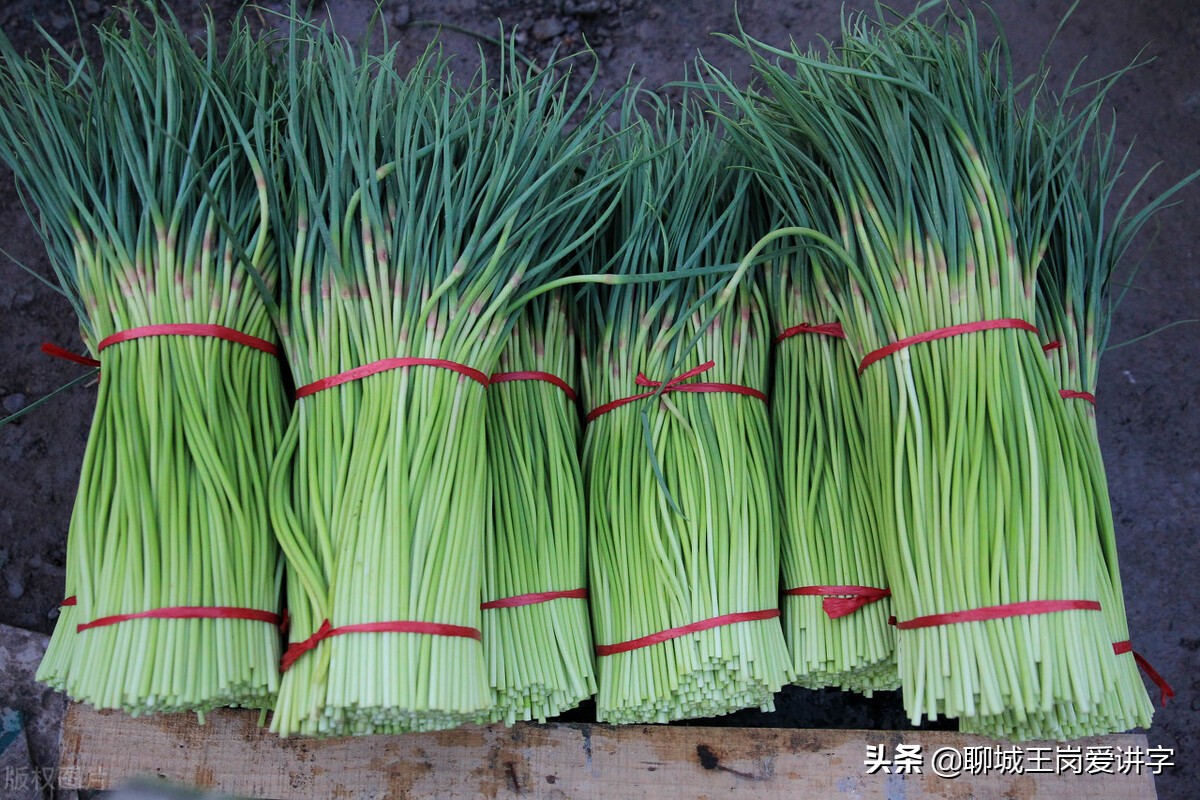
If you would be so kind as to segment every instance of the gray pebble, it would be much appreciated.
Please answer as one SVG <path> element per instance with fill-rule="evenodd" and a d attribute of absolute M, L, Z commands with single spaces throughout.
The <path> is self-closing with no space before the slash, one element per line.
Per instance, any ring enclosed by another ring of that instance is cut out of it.
<path fill-rule="evenodd" d="M 390 21 L 393 26 L 398 27 L 403 27 L 409 24 L 411 20 L 411 6 L 407 3 L 396 3 L 390 13 Z"/>
<path fill-rule="evenodd" d="M 8 414 L 14 414 L 23 409 L 26 405 L 27 398 L 24 394 L 18 392 L 6 396 L 0 404 Z"/>
<path fill-rule="evenodd" d="M 7 592 L 9 597 L 14 600 L 23 597 L 25 590 L 25 584 L 24 579 L 17 568 L 9 571 L 7 578 Z"/>
<path fill-rule="evenodd" d="M 87 0 L 84 4 L 84 9 L 87 14 L 92 15 L 99 14 L 102 9 L 101 3 L 96 0 Z"/>
<path fill-rule="evenodd" d="M 534 24 L 532 32 L 535 39 L 542 41 L 546 41 L 562 34 L 565 29 L 562 21 L 556 18 L 549 17 L 537 20 Z"/>
<path fill-rule="evenodd" d="M 591 16 L 599 13 L 601 9 L 601 3 L 597 0 L 566 0 L 564 7 L 566 13 L 584 16 Z"/>

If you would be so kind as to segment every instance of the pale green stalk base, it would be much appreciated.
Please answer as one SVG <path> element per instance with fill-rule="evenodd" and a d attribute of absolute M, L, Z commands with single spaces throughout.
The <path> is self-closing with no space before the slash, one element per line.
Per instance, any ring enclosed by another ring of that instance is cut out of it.
<path fill-rule="evenodd" d="M 586 589 L 586 523 L 583 483 L 579 459 L 580 421 L 577 404 L 560 388 L 545 382 L 527 380 L 492 384 L 488 398 L 488 457 L 493 489 L 492 512 L 486 546 L 483 598 L 485 602 L 539 592 Z M 561 598 L 532 605 L 484 609 L 483 630 L 493 702 L 492 721 L 546 720 L 578 705 L 596 692 L 594 656 L 587 599 Z M 555 375 L 571 386 L 577 385 L 577 341 L 560 297 L 535 299 L 521 315 L 500 357 L 499 372 L 534 370 Z"/>
<path fill-rule="evenodd" d="M 871 506 L 861 395 L 851 350 L 843 339 L 816 333 L 800 333 L 774 344 L 771 414 L 781 484 L 783 589 L 811 586 L 863 586 L 887 589 L 877 509 Z M 888 623 L 893 603 L 886 597 L 835 620 L 824 613 L 821 596 L 783 595 L 783 627 L 797 684 L 809 688 L 837 687 L 866 693 L 899 687 L 895 658 L 896 632 Z M 836 320 L 836 309 L 824 298 L 809 260 L 781 258 L 768 267 L 767 282 L 774 327 L 780 331 L 800 322 L 827 323 Z"/>
<path fill-rule="evenodd" d="M 676 720 L 720 716 L 751 707 L 768 713 L 775 710 L 774 696 L 786 681 L 786 655 L 777 619 L 739 623 L 697 633 L 627 653 L 600 658 L 600 691 L 597 697 L 597 721 L 617 724 L 665 723 Z"/>
<path fill-rule="evenodd" d="M 869 368 L 863 377 L 879 468 L 886 480 L 879 495 L 896 509 L 894 537 L 886 540 L 897 617 L 902 621 L 925 615 L 1030 600 L 1100 600 L 1095 571 L 1072 569 L 1098 557 L 1098 543 L 1087 523 L 1090 505 L 1078 502 L 1082 476 L 1076 452 L 1063 446 L 1064 410 L 1050 380 L 1037 338 L 1024 331 L 989 331 L 918 345 Z M 1057 704 L 1070 706 L 1077 718 L 1093 715 L 1113 685 L 1111 639 L 1103 612 L 1076 610 L 900 631 L 899 658 L 907 711 L 915 723 L 923 715 L 962 718 L 967 729 L 978 716 L 1013 719 L 1012 736 L 1021 737 L 1023 719 L 1050 714 Z M 961 562 L 978 565 L 967 575 L 951 567 Z M 926 571 L 939 566 L 943 577 L 931 583 Z M 899 382 L 898 404 L 891 396 L 889 382 Z"/>
<path fill-rule="evenodd" d="M 485 610 L 483 633 L 488 652 L 493 705 L 490 721 L 511 724 L 519 720 L 544 722 L 576 706 L 596 693 L 591 631 L 586 599 L 558 599 L 545 603 L 514 608 Z"/>
<path fill-rule="evenodd" d="M 105 351 L 99 396 L 74 512 L 67 553 L 78 605 L 65 608 L 37 677 L 79 701 L 134 714 L 211 709 L 224 706 L 271 707 L 278 685 L 279 633 L 271 623 L 233 619 L 135 619 L 76 633 L 75 624 L 107 616 L 180 606 L 228 606 L 276 613 L 279 609 L 279 556 L 267 519 L 265 479 L 285 408 L 278 362 L 266 354 L 232 343 L 198 337 L 160 337 L 115 345 Z"/>
<path fill-rule="evenodd" d="M 487 483 L 483 387 L 446 369 L 414 367 L 381 373 L 301 399 L 272 474 L 272 512 L 289 567 L 290 643 L 306 640 L 327 617 L 334 627 L 370 622 L 421 621 L 480 628 L 479 609 Z M 339 735 L 438 730 L 484 720 L 491 704 L 482 643 L 473 639 L 414 633 L 351 633 L 327 638 L 284 673 L 271 730 L 282 735 Z"/>
<path fill-rule="evenodd" d="M 900 685 L 894 652 L 895 632 L 888 622 L 892 607 L 886 599 L 867 605 L 846 617 L 831 620 L 823 609 L 821 596 L 784 596 L 782 604 L 783 630 L 788 643 L 795 685 L 812 689 L 833 687 L 870 696 L 873 692 L 898 689 Z"/>
<path fill-rule="evenodd" d="M 635 407 L 627 406 L 600 417 L 589 425 L 585 455 L 591 498 L 591 559 L 594 619 L 597 643 L 611 645 L 724 614 L 777 608 L 779 559 L 774 503 L 770 432 L 766 408 L 760 401 L 732 394 L 673 394 L 652 413 L 653 442 L 667 484 L 686 516 L 672 512 L 649 463 Z M 628 652 L 598 658 L 597 720 L 616 723 L 643 723 L 722 715 L 744 708 L 773 709 L 773 695 L 790 679 L 789 658 L 778 618 L 727 625 Z"/>

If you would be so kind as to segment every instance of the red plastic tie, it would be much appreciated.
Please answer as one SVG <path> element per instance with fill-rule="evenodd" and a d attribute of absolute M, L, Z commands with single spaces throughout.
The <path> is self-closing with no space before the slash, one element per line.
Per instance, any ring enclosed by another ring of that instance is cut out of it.
<path fill-rule="evenodd" d="M 715 367 L 715 362 L 710 360 L 664 383 L 651 380 L 639 372 L 634 382 L 639 386 L 657 388 L 664 385 L 663 394 L 674 392 L 709 393 L 733 393 L 753 397 L 766 403 L 768 397 L 761 391 L 744 385 L 710 382 L 702 382 L 685 384 L 681 382 L 695 377 Z M 653 396 L 656 392 L 649 392 L 614 400 L 593 409 L 585 419 L 590 422 L 602 415 L 633 402 Z"/>
<path fill-rule="evenodd" d="M 848 615 L 865 606 L 891 596 L 891 589 L 854 585 L 844 585 L 822 586 L 817 585 L 786 589 L 782 594 L 797 596 L 823 596 L 822 608 L 830 619 L 837 619 Z"/>
<path fill-rule="evenodd" d="M 181 323 L 144 326 L 118 332 L 102 340 L 97 347 L 97 353 L 115 344 L 137 339 L 161 336 L 193 336 L 215 338 L 240 344 L 274 356 L 279 356 L 279 349 L 270 342 L 224 326 L 207 324 Z M 85 356 L 76 354 L 49 342 L 42 344 L 40 349 L 45 354 L 89 367 L 101 367 L 101 361 Z"/>
<path fill-rule="evenodd" d="M 935 627 L 958 623 L 993 620 L 1018 616 L 1027 616 L 1071 610 L 1086 610 L 1101 611 L 1100 602 L 1087 600 L 1042 600 L 1018 602 L 919 617 L 906 621 L 896 623 L 896 627 L 902 630 Z"/>
<path fill-rule="evenodd" d="M 462 374 L 486 388 L 489 384 L 489 379 L 483 372 L 453 361 L 439 359 L 410 357 L 399 357 L 379 360 L 314 382 L 300 387 L 296 390 L 295 398 L 299 399 L 336 386 L 355 381 L 383 372 L 413 366 L 429 366 L 447 369 Z"/>
<path fill-rule="evenodd" d="M 780 617 L 780 612 L 777 608 L 769 610 L 733 613 L 719 616 L 624 642 L 608 645 L 595 645 L 595 653 L 599 658 L 638 649 L 684 636 L 689 634 L 737 623 L 770 619 Z"/>
<path fill-rule="evenodd" d="M 1047 354 L 1059 349 L 1062 347 L 1062 343 L 1057 340 L 1053 340 L 1042 346 L 1043 351 Z"/>
<path fill-rule="evenodd" d="M 239 619 L 264 622 L 278 626 L 283 619 L 277 614 L 254 609 L 233 607 L 166 607 L 143 612 L 106 616 L 77 626 L 77 633 L 89 629 L 112 625 L 131 620 L 148 618 L 157 619 Z"/>
<path fill-rule="evenodd" d="M 496 373 L 492 374 L 489 379 L 490 384 L 521 381 L 540 381 L 552 384 L 563 391 L 572 402 L 576 401 L 577 395 L 573 388 L 562 379 L 554 374 L 540 371 L 515 371 Z"/>
<path fill-rule="evenodd" d="M 1122 642 L 1113 643 L 1113 650 L 1116 655 L 1132 653 L 1137 665 L 1156 686 L 1160 691 L 1160 705 L 1165 708 L 1169 699 L 1175 697 L 1175 692 L 1166 680 L 1153 668 L 1145 657 L 1133 650 L 1131 641 L 1127 640 Z"/>
<path fill-rule="evenodd" d="M 548 602 L 557 599 L 569 598 L 574 599 L 586 599 L 588 595 L 586 589 L 580 588 L 579 589 L 533 593 L 526 594 L 499 599 L 482 603 L 480 607 L 483 610 L 518 607 Z"/>
<path fill-rule="evenodd" d="M 477 629 L 458 625 L 412 621 L 397 621 L 353 624 L 334 628 L 327 618 L 312 635 L 303 641 L 290 644 L 283 655 L 280 666 L 280 671 L 285 672 L 304 654 L 316 648 L 321 641 L 336 636 L 354 633 L 412 633 L 473 639 L 478 641 L 482 639 L 481 632 Z"/>
<path fill-rule="evenodd" d="M 1030 323 L 1019 319 L 1003 318 L 1005 319 L 988 320 L 957 325 L 925 332 L 906 337 L 867 354 L 859 365 L 858 374 L 861 375 L 871 364 L 913 345 L 952 337 L 969 333 L 1000 329 L 1016 329 L 1028 331 L 1037 334 L 1037 328 Z"/>
<path fill-rule="evenodd" d="M 847 338 L 840 322 L 815 324 L 803 323 L 787 328 L 775 338 L 776 344 L 799 334 L 813 334 L 830 336 L 843 339 Z"/>
<path fill-rule="evenodd" d="M 97 347 L 97 353 L 115 344 L 143 338 L 162 336 L 193 336 L 215 338 L 237 343 L 263 352 L 273 356 L 279 356 L 279 349 L 270 342 L 224 326 L 209 324 L 182 323 L 178 324 L 160 324 L 140 327 L 118 332 L 102 340 Z"/>
<path fill-rule="evenodd" d="M 1093 393 L 1064 389 L 1059 391 L 1060 396 L 1064 399 L 1077 399 L 1084 400 L 1092 405 L 1096 405 L 1096 399 Z"/>
<path fill-rule="evenodd" d="M 73 595 L 63 599 L 60 603 L 60 607 L 74 606 L 77 605 L 77 597 Z"/>
<path fill-rule="evenodd" d="M 62 359 L 87 367 L 101 367 L 101 362 L 86 356 L 76 354 L 52 343 L 44 342 L 40 348 L 43 353 L 50 356 Z"/>

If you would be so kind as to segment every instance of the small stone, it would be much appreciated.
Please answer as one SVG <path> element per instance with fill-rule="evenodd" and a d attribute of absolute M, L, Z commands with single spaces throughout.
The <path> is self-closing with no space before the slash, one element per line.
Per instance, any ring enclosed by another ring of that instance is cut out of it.
<path fill-rule="evenodd" d="M 533 26 L 532 33 L 535 39 L 542 41 L 546 41 L 554 38 L 562 34 L 565 29 L 563 23 L 557 18 L 548 17 L 536 21 Z"/>
<path fill-rule="evenodd" d="M 411 20 L 411 6 L 407 3 L 399 3 L 394 5 L 390 13 L 390 21 L 393 26 L 398 27 L 403 27 L 409 24 Z"/>
<path fill-rule="evenodd" d="M 24 394 L 18 392 L 6 396 L 0 404 L 8 414 L 14 414 L 25 408 L 27 399 Z"/>
<path fill-rule="evenodd" d="M 15 569 L 10 571 L 7 577 L 7 592 L 9 597 L 14 600 L 22 597 L 25 592 L 25 583 L 23 575 L 20 574 L 18 570 Z"/>
<path fill-rule="evenodd" d="M 14 305 L 21 307 L 27 306 L 34 301 L 34 293 L 31 291 L 25 291 L 17 294 L 14 299 Z"/>
<path fill-rule="evenodd" d="M 67 16 L 63 14 L 56 13 L 51 16 L 50 23 L 53 28 L 59 30 L 63 30 L 69 27 L 71 23 L 71 19 Z"/>
<path fill-rule="evenodd" d="M 566 0 L 564 6 L 565 13 L 582 16 L 590 16 L 598 14 L 601 9 L 601 3 L 597 0 Z"/>
<path fill-rule="evenodd" d="M 89 15 L 96 15 L 100 13 L 102 9 L 101 3 L 96 0 L 86 0 L 84 7 L 85 12 Z"/>
<path fill-rule="evenodd" d="M 615 52 L 615 46 L 611 44 L 607 44 L 600 48 L 598 52 L 598 55 L 601 60 L 606 61 L 612 58 Z"/>

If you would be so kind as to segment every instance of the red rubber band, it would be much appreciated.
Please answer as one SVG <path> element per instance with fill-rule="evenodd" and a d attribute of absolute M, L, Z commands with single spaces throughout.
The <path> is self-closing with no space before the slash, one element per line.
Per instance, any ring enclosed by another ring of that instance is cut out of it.
<path fill-rule="evenodd" d="M 304 654 L 314 649 L 321 641 L 336 636 L 354 633 L 413 633 L 451 637 L 468 638 L 480 641 L 483 637 L 478 629 L 458 625 L 412 621 L 397 621 L 353 624 L 334 628 L 327 618 L 312 635 L 303 641 L 290 644 L 283 655 L 280 666 L 280 671 L 285 672 Z"/>
<path fill-rule="evenodd" d="M 710 382 L 701 382 L 681 385 L 681 382 L 702 374 L 715 366 L 715 362 L 709 361 L 666 382 L 662 394 L 674 392 L 707 393 L 733 393 L 752 397 L 767 402 L 767 396 L 761 391 L 744 385 Z M 585 418 L 589 422 L 607 413 L 635 401 L 654 396 L 655 392 L 648 392 L 629 397 L 616 399 L 593 409 Z M 657 388 L 665 384 L 651 380 L 639 372 L 634 382 L 639 386 Z"/>
<path fill-rule="evenodd" d="M 383 372 L 413 366 L 429 366 L 447 369 L 463 375 L 487 388 L 490 380 L 483 372 L 453 361 L 440 359 L 409 357 L 398 357 L 379 360 L 302 386 L 296 390 L 295 396 L 297 400 L 324 390 L 355 381 Z"/>
<path fill-rule="evenodd" d="M 830 619 L 837 619 L 848 615 L 865 606 L 891 596 L 891 589 L 854 585 L 845 585 L 795 587 L 784 591 L 783 595 L 804 596 L 823 596 L 822 608 Z"/>
<path fill-rule="evenodd" d="M 559 377 L 550 373 L 538 371 L 515 371 L 496 373 L 492 374 L 489 379 L 490 384 L 521 381 L 540 381 L 552 384 L 562 390 L 572 402 L 576 401 L 577 395 L 571 386 Z"/>
<path fill-rule="evenodd" d="M 1062 343 L 1057 340 L 1053 340 L 1042 346 L 1043 351 L 1047 354 L 1059 349 L 1062 347 Z"/>
<path fill-rule="evenodd" d="M 588 595 L 586 589 L 580 588 L 579 589 L 533 593 L 526 594 L 504 598 L 482 603 L 480 607 L 483 610 L 518 607 L 548 602 L 557 599 L 569 598 L 574 599 L 586 599 Z"/>
<path fill-rule="evenodd" d="M 78 355 L 52 343 L 45 342 L 41 345 L 40 349 L 44 354 L 69 361 L 83 366 L 92 367 L 101 367 L 101 362 L 86 356 Z"/>
<path fill-rule="evenodd" d="M 63 599 L 60 603 L 60 607 L 74 606 L 77 605 L 77 597 L 73 595 Z"/>
<path fill-rule="evenodd" d="M 845 334 L 840 322 L 815 324 L 803 323 L 787 328 L 774 339 L 776 343 L 781 342 L 787 339 L 800 334 L 813 334 L 831 336 L 837 338 L 846 339 Z"/>
<path fill-rule="evenodd" d="M 1020 616 L 1027 616 L 1071 610 L 1088 610 L 1101 611 L 1101 605 L 1098 601 L 1072 600 L 1043 600 L 1019 602 L 919 617 L 906 621 L 896 623 L 896 627 L 902 630 L 934 627 L 965 622 L 984 621 Z"/>
<path fill-rule="evenodd" d="M 628 641 L 609 645 L 595 645 L 595 653 L 599 658 L 638 649 L 684 636 L 688 634 L 737 623 L 770 619 L 780 617 L 780 612 L 777 608 L 767 610 L 726 614 L 687 625 L 670 629 Z"/>
<path fill-rule="evenodd" d="M 181 324 L 162 324 L 140 327 L 118 332 L 102 340 L 97 347 L 97 353 L 115 344 L 143 338 L 162 336 L 194 336 L 216 338 L 244 345 L 274 356 L 279 356 L 278 348 L 270 342 L 224 326 L 208 324 L 183 323 Z"/>
<path fill-rule="evenodd" d="M 254 609 L 233 607 L 166 607 L 143 612 L 106 616 L 77 626 L 77 632 L 116 624 L 126 621 L 145 618 L 162 619 L 239 619 L 264 622 L 278 626 L 283 619 L 277 614 Z"/>
<path fill-rule="evenodd" d="M 1079 399 L 1084 400 L 1096 406 L 1096 399 L 1094 394 L 1086 392 L 1065 389 L 1058 392 L 1063 399 Z"/>
<path fill-rule="evenodd" d="M 279 349 L 270 342 L 224 326 L 205 324 L 182 323 L 145 326 L 118 332 L 102 340 L 97 347 L 97 352 L 119 343 L 144 338 L 160 336 L 195 336 L 221 339 L 253 348 L 274 356 L 279 356 Z M 47 342 L 41 345 L 41 352 L 51 356 L 89 367 L 101 367 L 101 361 L 82 355 L 78 355 L 51 343 Z"/>
<path fill-rule="evenodd" d="M 1160 705 L 1165 708 L 1169 699 L 1175 697 L 1175 692 L 1169 684 L 1150 664 L 1142 655 L 1133 650 L 1131 641 L 1127 640 L 1122 642 L 1113 643 L 1113 650 L 1116 655 L 1132 653 L 1137 665 L 1156 686 L 1160 691 Z"/>
<path fill-rule="evenodd" d="M 1037 334 L 1037 328 L 1030 323 L 1019 319 L 1003 318 L 962 324 L 929 331 L 906 337 L 867 354 L 859 365 L 858 374 L 861 375 L 872 364 L 915 344 L 938 340 L 969 333 L 1000 329 L 1016 329 L 1028 331 Z"/>

